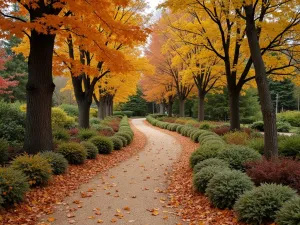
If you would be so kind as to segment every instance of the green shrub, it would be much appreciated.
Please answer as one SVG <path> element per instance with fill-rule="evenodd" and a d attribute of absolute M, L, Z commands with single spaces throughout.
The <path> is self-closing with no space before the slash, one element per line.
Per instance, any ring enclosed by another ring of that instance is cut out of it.
<path fill-rule="evenodd" d="M 199 172 L 200 170 L 208 166 L 216 166 L 225 168 L 229 168 L 229 163 L 223 160 L 216 158 L 210 158 L 205 160 L 204 160 L 198 163 L 194 166 L 193 171 L 195 173 Z"/>
<path fill-rule="evenodd" d="M 123 146 L 123 141 L 118 137 L 114 136 L 110 138 L 112 140 L 113 144 L 113 149 L 116 150 L 121 150 L 121 149 Z"/>
<path fill-rule="evenodd" d="M 256 150 L 257 151 L 261 154 L 265 153 L 264 152 L 264 138 L 255 138 L 251 139 L 249 142 L 248 140 L 247 146 L 251 148 Z"/>
<path fill-rule="evenodd" d="M 97 130 L 87 129 L 80 129 L 79 133 L 78 134 L 78 138 L 82 141 L 88 140 L 89 139 L 93 137 L 98 135 L 96 131 Z"/>
<path fill-rule="evenodd" d="M 232 145 L 227 145 L 226 147 L 219 152 L 217 158 L 221 159 L 229 163 L 230 164 L 230 168 L 244 171 L 245 169 L 244 164 L 249 162 L 256 161 L 261 159 L 261 155 L 256 151 L 246 146 Z"/>
<path fill-rule="evenodd" d="M 54 129 L 57 128 L 70 128 L 74 126 L 75 124 L 75 119 L 72 117 L 67 115 L 67 113 L 62 109 L 57 107 L 53 107 L 52 110 L 51 120 L 52 122 L 52 126 Z"/>
<path fill-rule="evenodd" d="M 198 130 L 194 132 L 191 138 L 194 142 L 199 142 L 198 139 L 201 134 L 207 132 L 204 130 Z"/>
<path fill-rule="evenodd" d="M 0 139 L 0 164 L 2 164 L 6 162 L 7 161 L 9 156 L 8 151 L 9 144 L 8 141 L 4 140 L 5 139 Z"/>
<path fill-rule="evenodd" d="M 98 152 L 98 150 L 96 146 L 92 143 L 88 141 L 83 141 L 85 142 L 81 142 L 81 146 L 82 144 L 85 149 L 87 153 L 87 159 L 96 159 Z"/>
<path fill-rule="evenodd" d="M 63 104 L 58 107 L 62 109 L 67 113 L 68 116 L 74 117 L 78 117 L 79 113 L 78 107 L 77 105 Z"/>
<path fill-rule="evenodd" d="M 223 209 L 227 208 L 231 209 L 236 201 L 243 193 L 252 189 L 254 185 L 250 178 L 246 174 L 235 170 L 230 171 L 226 171 L 218 173 L 214 176 L 212 178 L 209 182 L 206 189 L 206 194 L 214 206 L 218 208 Z"/>
<path fill-rule="evenodd" d="M 284 112 L 278 113 L 277 116 L 278 120 L 281 121 L 285 121 L 289 123 L 291 123 L 289 124 L 296 127 L 300 127 L 300 112 L 298 111 L 286 111 Z"/>
<path fill-rule="evenodd" d="M 291 127 L 290 123 L 282 121 L 279 121 L 276 123 L 277 127 L 277 131 L 280 132 L 289 132 L 292 127 Z"/>
<path fill-rule="evenodd" d="M 210 129 L 210 125 L 206 123 L 202 123 L 204 124 L 201 124 L 199 128 L 205 130 L 209 130 Z"/>
<path fill-rule="evenodd" d="M 203 133 L 199 135 L 198 140 L 199 143 L 201 143 L 202 139 L 207 136 L 217 136 L 214 132 L 206 131 L 207 132 L 203 132 Z"/>
<path fill-rule="evenodd" d="M 279 225 L 299 225 L 300 223 L 300 197 L 298 196 L 284 203 L 279 211 L 277 211 L 276 216 L 276 223 Z"/>
<path fill-rule="evenodd" d="M 181 129 L 185 128 L 184 127 L 184 125 L 179 125 L 178 127 L 177 125 L 176 131 L 177 133 L 181 133 Z"/>
<path fill-rule="evenodd" d="M 41 156 L 45 158 L 51 166 L 52 170 L 52 173 L 56 175 L 62 174 L 66 172 L 68 166 L 68 162 L 64 157 L 62 154 L 54 152 L 47 151 L 42 153 L 41 152 Z"/>
<path fill-rule="evenodd" d="M 101 120 L 97 118 L 92 117 L 91 119 L 90 117 L 90 124 L 92 125 L 97 124 L 101 124 Z"/>
<path fill-rule="evenodd" d="M 208 183 L 212 178 L 214 176 L 218 173 L 223 172 L 221 171 L 229 170 L 229 168 L 226 168 L 218 166 L 213 166 L 207 166 L 203 168 L 199 171 L 193 174 L 193 185 L 196 190 L 204 194 L 208 184 Z"/>
<path fill-rule="evenodd" d="M 116 136 L 121 136 L 125 138 L 126 138 L 127 142 L 127 144 L 130 144 L 132 140 L 132 138 L 130 134 L 123 132 L 119 132 L 114 135 Z"/>
<path fill-rule="evenodd" d="M 25 129 L 25 112 L 21 111 L 20 109 L 20 105 L 17 104 L 7 103 L 0 101 L 0 138 L 7 140 L 10 143 L 21 143 L 24 141 Z"/>
<path fill-rule="evenodd" d="M 285 202 L 296 196 L 296 192 L 288 186 L 284 186 L 276 184 L 262 184 L 261 186 L 257 187 L 250 191 L 246 192 L 239 198 L 234 207 L 237 214 L 239 220 L 250 224 L 259 225 L 263 223 L 272 222 L 275 220 L 275 216 L 276 212 L 280 209 Z"/>
<path fill-rule="evenodd" d="M 64 143 L 60 145 L 59 144 L 57 151 L 57 152 L 62 154 L 67 160 L 70 164 L 83 164 L 84 162 L 87 157 L 87 152 L 83 146 L 77 143 Z"/>
<path fill-rule="evenodd" d="M 213 141 L 211 142 L 219 142 L 225 144 L 224 142 L 219 136 L 215 135 L 211 134 L 213 135 L 208 135 L 203 137 L 199 143 L 201 144 L 199 145 L 202 145 L 209 141 L 209 142 Z"/>
<path fill-rule="evenodd" d="M 0 195 L 3 199 L 4 201 L 4 205 L 10 205 L 22 201 L 26 192 L 29 190 L 29 184 L 26 176 L 22 171 L 13 169 L 14 168 L 7 167 L 9 168 L 0 168 Z"/>
<path fill-rule="evenodd" d="M 293 135 L 289 137 L 285 137 L 283 138 L 279 141 L 279 151 L 280 155 L 288 157 L 293 157 L 300 156 L 300 135 Z"/>
<path fill-rule="evenodd" d="M 125 137 L 121 136 L 114 135 L 113 137 L 115 137 L 121 140 L 123 144 L 121 145 L 124 147 L 128 146 L 127 145 L 127 139 Z"/>
<path fill-rule="evenodd" d="M 69 141 L 70 140 L 70 136 L 68 131 L 64 129 L 55 129 L 53 132 L 53 137 L 57 140 L 65 141 Z"/>
<path fill-rule="evenodd" d="M 101 136 L 97 136 L 90 139 L 90 143 L 91 142 L 97 147 L 99 155 L 100 154 L 110 154 L 113 150 L 113 142 L 110 138 Z"/>
<path fill-rule="evenodd" d="M 21 155 L 16 158 L 12 161 L 11 167 L 14 169 L 21 171 L 27 176 L 29 180 L 29 184 L 32 186 L 37 186 L 46 184 L 49 180 L 51 176 L 52 170 L 50 163 L 43 157 L 39 154 L 31 156 L 32 155 L 28 155 L 24 154 L 26 155 Z"/>
<path fill-rule="evenodd" d="M 191 154 L 190 160 L 190 164 L 192 168 L 197 164 L 202 161 L 210 158 L 214 158 L 218 155 L 219 151 L 223 148 L 220 146 L 216 146 L 218 147 L 212 146 L 208 146 L 204 147 L 202 146 L 199 148 Z"/>
<path fill-rule="evenodd" d="M 256 129 L 254 130 L 262 131 L 263 133 L 264 129 L 264 125 L 263 121 L 257 121 L 252 124 L 250 126 L 251 129 Z"/>

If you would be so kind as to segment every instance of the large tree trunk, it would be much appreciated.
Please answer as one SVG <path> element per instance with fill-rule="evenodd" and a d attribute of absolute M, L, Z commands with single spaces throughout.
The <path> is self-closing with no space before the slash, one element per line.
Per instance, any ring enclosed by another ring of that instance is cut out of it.
<path fill-rule="evenodd" d="M 204 121 L 204 104 L 205 94 L 201 91 L 202 90 L 198 88 L 198 97 L 199 101 L 198 108 L 198 121 Z"/>
<path fill-rule="evenodd" d="M 78 116 L 79 127 L 82 128 L 86 129 L 89 128 L 90 109 L 91 103 L 85 99 L 82 101 L 78 101 L 79 117 Z"/>
<path fill-rule="evenodd" d="M 185 100 L 183 99 L 179 99 L 179 116 L 181 117 L 185 117 Z"/>
<path fill-rule="evenodd" d="M 233 130 L 240 130 L 240 114 L 239 110 L 240 110 L 239 104 L 240 96 L 240 92 L 235 90 L 230 90 L 232 89 L 228 88 L 229 96 L 230 114 L 230 129 Z"/>
<path fill-rule="evenodd" d="M 167 109 L 168 117 L 172 117 L 173 102 L 173 100 L 171 96 L 169 96 L 168 107 Z"/>
<path fill-rule="evenodd" d="M 159 106 L 159 112 L 160 114 L 164 114 L 164 107 L 163 103 L 160 103 Z"/>
<path fill-rule="evenodd" d="M 266 73 L 264 62 L 262 57 L 256 28 L 253 13 L 253 8 L 252 4 L 245 6 L 246 18 L 246 33 L 248 38 L 248 42 L 251 54 L 251 57 L 254 65 L 256 76 L 255 74 L 255 79 L 257 84 L 258 90 L 261 106 L 261 110 L 263 115 L 264 127 L 264 156 L 268 159 L 278 158 L 278 142 L 277 135 L 276 118 L 276 114 L 273 106 L 267 78 Z"/>
<path fill-rule="evenodd" d="M 30 52 L 28 64 L 28 81 L 26 86 L 27 98 L 26 123 L 26 129 L 24 145 L 24 150 L 30 154 L 34 154 L 44 150 L 53 150 L 51 115 L 52 97 L 55 86 L 52 79 L 52 60 L 55 36 L 56 35 L 48 35 L 40 34 L 33 30 L 31 31 L 30 48 Z"/>

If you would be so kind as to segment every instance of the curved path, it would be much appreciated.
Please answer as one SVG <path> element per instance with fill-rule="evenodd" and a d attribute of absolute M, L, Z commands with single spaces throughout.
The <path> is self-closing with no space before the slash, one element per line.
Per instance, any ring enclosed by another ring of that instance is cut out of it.
<path fill-rule="evenodd" d="M 161 207 L 167 203 L 167 195 L 160 190 L 165 190 L 167 186 L 166 179 L 166 173 L 181 151 L 181 147 L 177 141 L 172 137 L 148 126 L 143 123 L 144 119 L 134 119 L 133 124 L 142 132 L 146 135 L 148 141 L 144 150 L 137 155 L 104 173 L 99 175 L 90 182 L 81 186 L 79 190 L 66 199 L 62 205 L 59 205 L 55 213 L 51 215 L 51 218 L 55 218 L 54 225 L 61 225 L 78 224 L 82 225 L 99 224 L 123 224 L 146 225 L 172 225 L 181 224 L 180 219 L 176 217 L 170 208 Z M 92 193 L 91 196 L 86 197 L 84 193 Z"/>

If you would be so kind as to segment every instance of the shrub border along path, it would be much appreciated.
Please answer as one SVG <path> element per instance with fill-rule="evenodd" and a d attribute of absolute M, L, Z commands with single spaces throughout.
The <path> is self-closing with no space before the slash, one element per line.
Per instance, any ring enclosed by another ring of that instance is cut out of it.
<path fill-rule="evenodd" d="M 65 197 L 71 195 L 74 191 L 78 189 L 81 184 L 86 183 L 98 174 L 118 165 L 121 162 L 131 157 L 144 149 L 147 141 L 145 135 L 139 131 L 130 123 L 132 129 L 134 133 L 134 138 L 132 143 L 120 151 L 113 151 L 112 154 L 106 155 L 97 155 L 97 160 L 88 160 L 82 165 L 77 166 L 75 165 L 70 165 L 67 173 L 66 174 L 54 176 L 48 186 L 36 188 L 27 193 L 24 202 L 17 204 L 15 208 L 5 209 L 1 209 L 0 214 L 0 224 L 11 225 L 21 224 L 32 225 L 36 224 L 37 221 L 43 214 L 52 215 L 55 204 L 61 204 L 61 203 Z"/>
<path fill-rule="evenodd" d="M 170 198 L 169 204 L 168 202 L 169 207 L 177 208 L 177 214 L 182 217 L 183 220 L 189 222 L 190 225 L 218 225 L 222 224 L 239 225 L 244 224 L 237 222 L 233 210 L 221 210 L 213 207 L 206 196 L 195 191 L 193 187 L 192 178 L 192 170 L 189 164 L 190 155 L 199 147 L 199 143 L 194 143 L 189 137 L 185 137 L 180 134 L 153 126 L 149 122 L 145 121 L 146 124 L 151 127 L 174 137 L 182 146 L 182 151 L 178 161 L 174 164 L 170 174 L 169 175 L 169 185 L 167 192 Z"/>

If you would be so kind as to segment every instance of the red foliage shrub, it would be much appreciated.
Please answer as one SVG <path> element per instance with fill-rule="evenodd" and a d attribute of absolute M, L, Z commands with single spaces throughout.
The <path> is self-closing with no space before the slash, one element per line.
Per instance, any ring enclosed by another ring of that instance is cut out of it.
<path fill-rule="evenodd" d="M 246 133 L 250 136 L 253 131 L 251 128 L 242 128 L 242 131 Z"/>
<path fill-rule="evenodd" d="M 227 133 L 230 132 L 230 127 L 228 126 L 220 126 L 222 127 L 217 127 L 212 129 L 212 131 L 221 136 L 222 136 Z"/>
<path fill-rule="evenodd" d="M 295 189 L 300 193 L 300 162 L 291 159 L 285 158 L 281 158 L 273 161 L 268 161 L 265 159 L 259 161 L 248 163 L 246 165 L 246 171 L 247 175 L 251 178 L 256 185 L 263 183 L 273 183 L 287 185 Z"/>
<path fill-rule="evenodd" d="M 114 135 L 114 133 L 108 130 L 101 130 L 100 132 L 99 130 L 99 135 L 104 136 L 105 136 L 109 137 Z"/>
<path fill-rule="evenodd" d="M 68 131 L 71 136 L 77 136 L 79 132 L 79 129 L 77 128 L 72 128 Z"/>
<path fill-rule="evenodd" d="M 114 120 L 112 121 L 110 121 L 107 125 L 112 128 L 115 132 L 118 132 L 119 130 L 119 125 L 120 121 Z"/>

